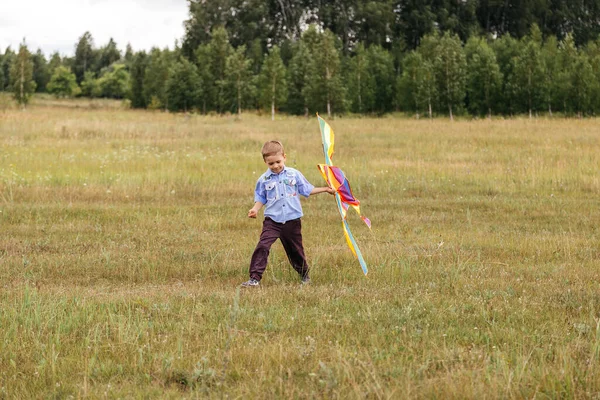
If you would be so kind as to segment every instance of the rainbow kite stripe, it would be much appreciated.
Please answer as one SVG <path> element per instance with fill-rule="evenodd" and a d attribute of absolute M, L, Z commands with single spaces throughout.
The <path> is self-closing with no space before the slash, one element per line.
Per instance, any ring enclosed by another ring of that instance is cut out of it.
<path fill-rule="evenodd" d="M 356 211 L 368 227 L 371 228 L 371 223 L 369 219 L 361 215 L 359 201 L 353 194 L 349 182 L 340 168 L 332 165 L 331 159 L 334 153 L 334 133 L 328 123 L 317 114 L 320 127 L 325 158 L 325 164 L 318 164 L 318 168 L 328 185 L 336 190 L 335 197 L 338 208 L 342 221 L 343 229 L 347 244 L 354 255 L 358 259 L 365 276 L 368 272 L 367 265 L 363 258 L 359 248 L 350 230 L 347 220 L 347 210 L 351 207 Z"/>

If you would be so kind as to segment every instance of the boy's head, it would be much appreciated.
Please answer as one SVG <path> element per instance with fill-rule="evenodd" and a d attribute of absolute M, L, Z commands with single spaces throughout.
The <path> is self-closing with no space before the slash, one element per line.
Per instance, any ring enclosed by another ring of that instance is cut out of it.
<path fill-rule="evenodd" d="M 267 141 L 263 146 L 261 151 L 264 161 L 272 172 L 277 174 L 284 170 L 286 157 L 283 145 L 278 141 Z"/>

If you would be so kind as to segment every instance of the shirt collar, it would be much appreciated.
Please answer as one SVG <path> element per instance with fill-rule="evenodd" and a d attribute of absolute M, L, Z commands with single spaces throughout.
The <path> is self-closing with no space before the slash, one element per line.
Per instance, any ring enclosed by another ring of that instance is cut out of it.
<path fill-rule="evenodd" d="M 283 170 L 278 174 L 273 173 L 268 167 L 266 174 L 265 175 L 266 179 L 267 178 L 271 177 L 273 175 L 277 176 L 287 171 L 287 166 L 285 166 Z"/>

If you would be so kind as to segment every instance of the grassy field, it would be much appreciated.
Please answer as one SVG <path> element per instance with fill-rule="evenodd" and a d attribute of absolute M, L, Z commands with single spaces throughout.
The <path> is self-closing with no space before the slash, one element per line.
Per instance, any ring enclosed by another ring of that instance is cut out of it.
<path fill-rule="evenodd" d="M 0 398 L 410 398 L 597 398 L 600 394 L 600 120 L 533 119 L 467 121 L 339 118 L 329 121 L 336 133 L 335 163 L 344 169 L 374 228 L 370 232 L 355 214 L 349 214 L 350 224 L 371 271 L 366 278 L 345 244 L 334 201 L 326 194 L 303 200 L 305 248 L 312 267 L 312 284 L 302 287 L 277 242 L 260 289 L 240 291 L 237 286 L 247 278 L 248 263 L 260 231 L 260 220 L 247 219 L 256 178 L 266 169 L 259 151 L 264 140 L 281 139 L 286 147 L 288 164 L 301 170 L 312 183 L 323 184 L 316 165 L 323 160 L 317 119 L 282 117 L 273 123 L 268 116 L 243 115 L 243 119 L 124 110 L 116 103 L 37 100 L 25 112 L 5 106 L 0 113 Z"/>

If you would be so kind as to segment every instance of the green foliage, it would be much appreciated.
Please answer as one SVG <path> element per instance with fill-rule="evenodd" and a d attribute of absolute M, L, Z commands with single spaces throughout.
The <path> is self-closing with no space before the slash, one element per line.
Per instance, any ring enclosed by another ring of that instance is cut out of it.
<path fill-rule="evenodd" d="M 558 52 L 558 44 L 555 36 L 550 36 L 543 45 L 542 52 L 543 63 L 545 66 L 545 75 L 544 80 L 546 84 L 544 91 L 544 104 L 550 115 L 551 115 L 556 106 L 559 101 L 558 97 L 559 87 L 558 77 L 560 66 L 560 60 Z"/>
<path fill-rule="evenodd" d="M 593 102 L 593 97 L 597 92 L 599 88 L 598 83 L 595 79 L 594 73 L 588 57 L 585 53 L 580 53 L 574 63 L 571 72 L 571 80 L 570 84 L 571 90 L 568 96 L 569 103 L 571 104 L 575 113 L 579 116 L 591 114 L 591 109 Z"/>
<path fill-rule="evenodd" d="M 71 70 L 63 66 L 59 66 L 61 67 L 56 68 L 48 84 L 48 92 L 58 97 L 70 97 L 78 95 L 81 91 L 81 90 L 77 84 L 75 75 L 71 71 Z"/>
<path fill-rule="evenodd" d="M 244 44 L 235 50 L 227 59 L 225 71 L 226 80 L 224 93 L 226 98 L 231 100 L 229 108 L 234 111 L 239 115 L 244 105 L 249 103 L 255 94 L 255 86 L 252 77 L 252 60 L 245 57 L 246 49 Z"/>
<path fill-rule="evenodd" d="M 515 66 L 516 60 L 521 51 L 521 42 L 506 34 L 493 42 L 491 46 L 494 50 L 503 80 L 502 88 L 500 97 L 501 113 L 512 115 L 518 110 L 518 105 L 519 101 L 518 94 L 519 89 L 515 72 Z"/>
<path fill-rule="evenodd" d="M 308 102 L 304 95 L 305 89 L 309 81 L 309 66 L 312 54 L 307 43 L 302 39 L 296 46 L 296 51 L 290 62 L 288 70 L 288 99 L 286 109 L 290 113 L 298 115 L 308 115 Z"/>
<path fill-rule="evenodd" d="M 397 83 L 398 91 L 398 103 L 407 109 L 415 111 L 418 119 L 421 112 L 422 113 L 426 112 L 431 119 L 433 113 L 433 109 L 437 95 L 437 88 L 435 75 L 432 61 L 426 60 L 424 56 L 418 51 L 412 51 L 403 59 L 403 72 Z"/>
<path fill-rule="evenodd" d="M 166 86 L 167 104 L 167 108 L 172 111 L 189 111 L 196 107 L 198 102 L 198 95 L 200 87 L 200 82 L 196 66 L 184 58 L 180 58 L 173 66 L 170 71 Z"/>
<path fill-rule="evenodd" d="M 217 112 L 221 113 L 225 112 L 232 103 L 232 99 L 228 98 L 227 87 L 227 60 L 234 50 L 229 41 L 229 36 L 227 31 L 223 26 L 218 26 L 212 33 L 212 38 L 209 44 L 208 51 L 208 55 L 210 70 L 210 74 L 214 80 L 214 106 Z"/>
<path fill-rule="evenodd" d="M 98 79 L 98 83 L 103 97 L 122 99 L 128 97 L 131 89 L 130 74 L 128 73 L 124 64 L 113 64 L 111 68 Z"/>
<path fill-rule="evenodd" d="M 81 89 L 81 95 L 87 97 L 102 97 L 102 90 L 99 84 L 98 79 L 95 78 L 95 74 L 91 71 L 87 71 L 84 75 L 84 78 L 80 85 Z"/>
<path fill-rule="evenodd" d="M 58 52 L 54 52 L 51 56 L 47 66 L 47 72 L 50 77 L 54 74 L 55 69 L 60 66 L 63 65 L 63 61 L 59 53 Z"/>
<path fill-rule="evenodd" d="M 313 45 L 314 49 L 307 68 L 310 79 L 306 83 L 303 89 L 303 95 L 310 111 L 324 113 L 325 110 L 330 117 L 335 112 L 341 113 L 345 111 L 346 105 L 346 91 L 342 81 L 340 52 L 336 46 L 336 39 L 331 31 L 327 31 L 318 35 Z M 313 39 L 309 35 L 308 39 Z"/>
<path fill-rule="evenodd" d="M 210 64 L 211 60 L 210 54 L 211 50 L 210 45 L 204 44 L 197 48 L 195 55 L 195 59 L 198 70 L 199 84 L 199 90 L 198 94 L 200 98 L 200 102 L 199 106 L 204 114 L 206 113 L 208 108 L 213 106 L 216 95 L 216 87 Z"/>
<path fill-rule="evenodd" d="M 370 112 L 375 109 L 376 91 L 376 83 L 375 78 L 371 71 L 369 63 L 369 58 L 362 43 L 357 46 L 354 56 L 347 60 L 347 68 L 345 68 L 345 80 L 348 91 L 348 100 L 350 103 L 350 110 L 357 113 Z"/>
<path fill-rule="evenodd" d="M 48 66 L 45 57 L 39 48 L 36 53 L 32 56 L 33 66 L 33 78 L 36 84 L 36 92 L 42 92 L 46 91 L 46 86 L 48 83 L 51 76 L 48 71 Z"/>
<path fill-rule="evenodd" d="M 106 68 L 110 66 L 121 59 L 121 54 L 117 47 L 117 45 L 111 37 L 106 46 L 100 48 L 97 64 L 95 68 L 96 71 L 101 71 Z"/>
<path fill-rule="evenodd" d="M 1 60 L 0 67 L 3 71 L 4 85 L 0 88 L 2 92 L 6 90 L 10 91 L 12 86 L 11 81 L 11 68 L 14 61 L 16 57 L 16 55 L 9 45 L 6 49 L 4 54 Z"/>
<path fill-rule="evenodd" d="M 146 69 L 149 62 L 149 58 L 146 53 L 142 51 L 132 55 L 129 64 L 129 68 L 131 79 L 131 104 L 133 108 L 145 108 L 147 105 L 147 99 L 144 95 L 144 81 Z"/>
<path fill-rule="evenodd" d="M 514 81 L 518 89 L 517 93 L 520 99 L 520 111 L 528 112 L 531 117 L 533 111 L 537 111 L 543 108 L 544 91 L 547 84 L 545 81 L 546 76 L 544 60 L 541 54 L 541 48 L 539 34 L 536 40 L 535 31 L 532 37 L 526 38 L 520 52 L 514 61 Z"/>
<path fill-rule="evenodd" d="M 286 102 L 288 93 L 287 88 L 286 70 L 280 55 L 280 49 L 275 45 L 270 51 L 263 63 L 258 83 L 259 98 L 260 104 L 264 109 L 270 109 L 273 120 L 277 110 Z"/>
<path fill-rule="evenodd" d="M 436 54 L 433 65 L 438 85 L 438 90 L 441 105 L 447 107 L 450 119 L 452 120 L 454 111 L 458 110 L 462 107 L 466 92 L 466 79 L 467 75 L 466 64 L 466 58 L 460 40 L 457 35 L 453 35 L 447 32 L 440 39 L 435 49 Z"/>
<path fill-rule="evenodd" d="M 496 106 L 502 83 L 502 75 L 499 68 L 494 51 L 492 50 L 485 39 L 479 39 L 472 37 L 467 43 L 465 47 L 465 52 L 467 59 L 468 68 L 467 79 L 467 88 L 468 108 L 471 113 L 475 115 L 486 115 L 490 118 L 493 111 L 497 111 Z"/>
<path fill-rule="evenodd" d="M 82 81 L 86 72 L 93 69 L 96 61 L 96 56 L 93 38 L 90 32 L 86 31 L 79 39 L 76 46 L 74 61 L 72 69 L 76 76 L 78 84 Z"/>
<path fill-rule="evenodd" d="M 369 69 L 369 73 L 374 84 L 374 96 L 377 100 L 374 104 L 372 110 L 381 113 L 392 111 L 393 104 L 396 78 L 394 66 L 394 62 L 392 54 L 379 45 L 373 45 L 367 50 L 367 54 Z"/>
<path fill-rule="evenodd" d="M 22 43 L 19 48 L 19 52 L 13 60 L 10 71 L 10 83 L 12 86 L 13 97 L 22 108 L 29 102 L 30 98 L 35 91 L 36 84 L 33 78 L 33 64 L 32 57 L 25 43 Z"/>
<path fill-rule="evenodd" d="M 145 75 L 143 81 L 143 93 L 147 103 L 151 103 L 153 96 L 161 105 L 161 106 L 166 108 L 167 103 L 166 84 L 169 77 L 170 55 L 167 50 L 163 51 L 157 48 L 153 48 L 150 53 L 149 58 L 148 65 L 145 70 Z"/>

